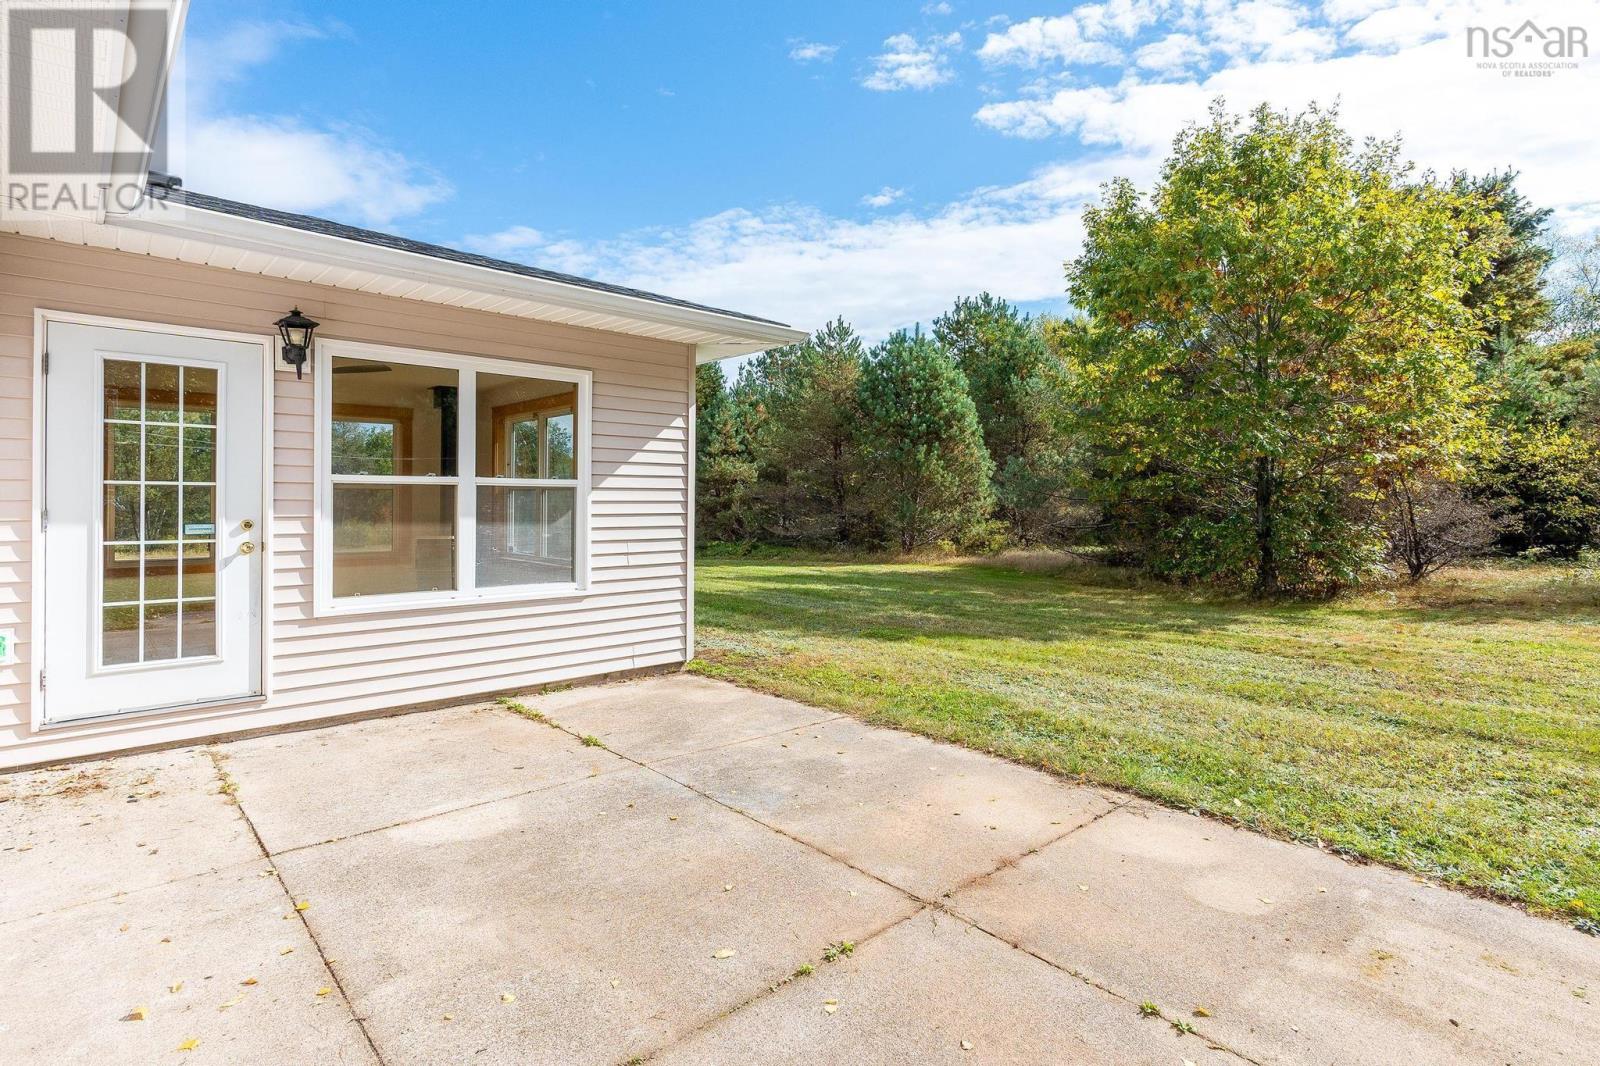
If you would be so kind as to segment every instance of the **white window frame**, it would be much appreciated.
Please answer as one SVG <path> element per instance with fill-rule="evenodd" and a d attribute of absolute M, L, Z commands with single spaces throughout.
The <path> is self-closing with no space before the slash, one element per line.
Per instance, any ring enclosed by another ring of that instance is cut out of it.
<path fill-rule="evenodd" d="M 570 597 L 587 593 L 590 575 L 590 508 L 592 433 L 592 375 L 589 371 L 525 362 L 320 338 L 315 341 L 312 366 L 315 403 L 315 497 L 313 563 L 315 615 L 328 616 L 405 611 L 420 608 Z M 396 477 L 385 481 L 438 485 L 456 485 L 455 563 L 456 589 L 342 597 L 333 596 L 333 544 L 331 451 L 333 391 L 332 361 L 339 357 L 420 365 L 455 371 L 458 375 L 457 477 Z M 570 382 L 577 389 L 575 441 L 577 460 L 576 479 L 520 479 L 484 477 L 477 470 L 477 397 L 476 374 L 485 373 Z M 574 488 L 573 582 L 476 588 L 477 495 L 478 487 Z"/>

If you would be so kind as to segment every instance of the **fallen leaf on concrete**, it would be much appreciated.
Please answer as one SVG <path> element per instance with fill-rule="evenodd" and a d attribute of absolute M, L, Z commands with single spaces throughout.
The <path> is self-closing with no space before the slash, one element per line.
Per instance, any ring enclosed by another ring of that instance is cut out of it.
<path fill-rule="evenodd" d="M 669 821 L 678 821 L 678 815 L 669 815 Z"/>
<path fill-rule="evenodd" d="M 219 1005 L 218 1010 L 221 1011 L 226 1010 L 242 1002 L 247 997 L 243 992 L 234 998 Z"/>
<path fill-rule="evenodd" d="M 287 947 L 280 948 L 279 954 L 282 956 L 293 953 L 294 949 L 295 948 L 286 946 Z"/>
<path fill-rule="evenodd" d="M 331 994 L 332 988 L 327 986 L 323 986 L 317 990 L 316 995 L 319 997 L 325 997 Z"/>
<path fill-rule="evenodd" d="M 610 982 L 610 986 L 615 989 L 620 987 L 620 979 L 612 979 Z"/>
<path fill-rule="evenodd" d="M 241 984 L 245 986 L 253 986 L 258 984 L 258 979 L 253 977 L 242 980 Z"/>
<path fill-rule="evenodd" d="M 170 944 L 172 942 L 170 936 L 161 938 L 160 943 L 166 944 Z"/>
<path fill-rule="evenodd" d="M 972 1042 L 967 1040 L 962 1040 L 959 1045 L 962 1051 L 968 1051 L 972 1050 L 974 1046 Z"/>
<path fill-rule="evenodd" d="M 147 1020 L 148 1013 L 146 1008 L 142 1006 L 137 1006 L 120 1020 L 127 1021 L 137 1021 L 141 1022 Z"/>
<path fill-rule="evenodd" d="M 831 1015 L 837 1011 L 837 1000 L 826 1000 L 823 1005 L 824 1012 Z"/>
<path fill-rule="evenodd" d="M 1089 891 L 1089 886 L 1086 884 L 1080 884 L 1077 886 L 1080 891 L 1086 892 Z"/>
<path fill-rule="evenodd" d="M 310 905 L 309 901 L 303 900 L 295 903 L 295 910 L 298 912 L 302 912 L 308 909 Z"/>
<path fill-rule="evenodd" d="M 119 929 L 119 932 L 125 932 L 129 930 L 130 926 L 128 923 L 124 923 Z"/>
<path fill-rule="evenodd" d="M 185 1052 L 192 1051 L 198 1048 L 200 1041 L 196 1038 L 191 1037 L 185 1040 L 177 1046 L 176 1050 Z"/>
<path fill-rule="evenodd" d="M 1196 1006 L 1192 1012 L 1193 1016 L 1203 1018 L 1207 1018 L 1212 1017 L 1211 1012 L 1202 1006 Z"/>
<path fill-rule="evenodd" d="M 502 992 L 500 995 L 500 999 L 502 1003 L 510 1004 L 516 1002 L 516 997 L 514 993 L 508 992 Z"/>
<path fill-rule="evenodd" d="M 712 954 L 714 959 L 722 960 L 734 957 L 736 953 L 735 949 L 725 947 L 717 950 Z"/>
<path fill-rule="evenodd" d="M 1265 897 L 1258 897 L 1260 902 L 1266 905 L 1273 905 L 1275 901 L 1273 899 Z"/>
<path fill-rule="evenodd" d="M 731 892 L 735 886 L 730 883 L 722 885 L 722 890 L 725 892 Z"/>
<path fill-rule="evenodd" d="M 183 981 L 178 981 L 173 983 L 169 987 L 169 992 L 175 994 L 181 991 L 183 987 Z"/>
<path fill-rule="evenodd" d="M 442 1017 L 443 1020 L 447 1022 L 453 1020 L 453 1014 L 445 1013 Z"/>

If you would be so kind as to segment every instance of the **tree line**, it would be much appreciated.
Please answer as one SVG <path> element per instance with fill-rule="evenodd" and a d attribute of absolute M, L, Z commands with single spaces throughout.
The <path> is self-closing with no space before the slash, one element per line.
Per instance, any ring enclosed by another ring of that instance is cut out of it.
<path fill-rule="evenodd" d="M 1354 143 L 1331 111 L 1227 113 L 1219 102 L 1207 122 L 1181 132 L 1153 190 L 1114 180 L 1084 216 L 1085 244 L 1065 270 L 1072 315 L 1032 317 L 988 294 L 962 299 L 932 323 L 869 347 L 843 319 L 829 323 L 805 342 L 758 355 L 729 383 L 717 363 L 698 371 L 698 539 L 902 551 L 939 547 L 970 553 L 1033 545 L 1081 551 L 1173 580 L 1227 583 L 1265 594 L 1325 592 L 1393 572 L 1417 580 L 1449 563 L 1488 552 L 1572 558 L 1600 544 L 1600 237 L 1565 245 L 1551 235 L 1550 214 L 1518 192 L 1515 172 L 1417 174 L 1395 140 Z"/>

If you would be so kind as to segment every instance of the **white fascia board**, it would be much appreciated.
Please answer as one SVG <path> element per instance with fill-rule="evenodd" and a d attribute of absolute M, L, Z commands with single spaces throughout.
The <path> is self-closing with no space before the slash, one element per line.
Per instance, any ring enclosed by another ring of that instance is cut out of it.
<path fill-rule="evenodd" d="M 333 235 L 312 232 L 187 205 L 148 204 L 132 213 L 107 219 L 109 224 L 151 235 L 210 242 L 230 248 L 327 266 L 353 268 L 420 283 L 454 286 L 489 295 L 540 302 L 574 310 L 624 318 L 646 325 L 660 325 L 700 331 L 744 349 L 738 354 L 796 342 L 808 336 L 805 332 L 787 327 L 610 292 L 433 257 L 401 249 L 388 248 Z"/>
<path fill-rule="evenodd" d="M 700 365 L 734 357 L 758 353 L 781 345 L 772 343 L 760 343 L 725 341 L 696 344 L 695 348 L 695 364 Z M 791 330 L 791 339 L 782 342 L 782 344 L 798 343 L 807 339 L 809 335 L 800 330 Z"/>

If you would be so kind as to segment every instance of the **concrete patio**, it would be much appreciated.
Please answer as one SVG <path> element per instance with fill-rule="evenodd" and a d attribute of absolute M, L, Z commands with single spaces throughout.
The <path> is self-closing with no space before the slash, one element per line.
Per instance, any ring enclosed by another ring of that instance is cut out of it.
<path fill-rule="evenodd" d="M 623 1063 L 1398 1063 L 1585 1063 L 1600 1044 L 1600 941 L 1512 909 L 1038 773 L 1003 761 L 683 674 L 527 698 L 548 724 L 495 705 L 470 706 L 0 777 L 0 1061 L 11 1063 Z"/>

